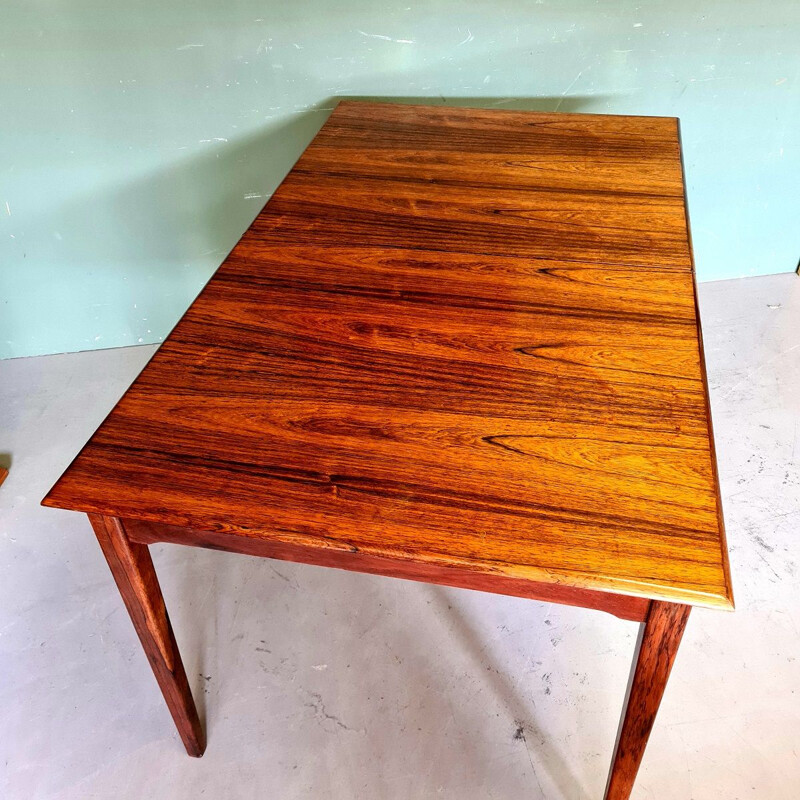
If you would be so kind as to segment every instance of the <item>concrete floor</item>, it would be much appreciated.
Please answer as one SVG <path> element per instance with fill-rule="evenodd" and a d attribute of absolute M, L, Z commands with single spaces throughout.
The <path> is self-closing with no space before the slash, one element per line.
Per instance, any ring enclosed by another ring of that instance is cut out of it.
<path fill-rule="evenodd" d="M 601 798 L 637 627 L 598 612 L 173 546 L 154 547 L 154 557 L 188 673 L 208 725 L 209 749 L 201 761 L 186 758 L 88 523 L 82 515 L 41 508 L 38 502 L 154 350 L 151 346 L 0 362 L 0 450 L 11 456 L 11 473 L 0 494 L 0 798 L 25 798 L 317 798 L 387 800 L 414 798 L 572 800 Z M 800 791 L 800 583 L 797 576 L 800 510 L 800 277 L 783 275 L 702 285 L 701 300 L 725 511 L 738 610 L 733 613 L 695 610 L 635 790 L 638 800 L 796 800 Z"/>

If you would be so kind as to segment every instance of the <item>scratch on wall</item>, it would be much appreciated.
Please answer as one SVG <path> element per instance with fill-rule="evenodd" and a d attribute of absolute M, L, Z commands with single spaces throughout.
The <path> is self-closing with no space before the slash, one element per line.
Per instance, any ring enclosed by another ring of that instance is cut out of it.
<path fill-rule="evenodd" d="M 416 40 L 404 39 L 396 39 L 389 36 L 385 35 L 370 33 L 364 31 L 359 29 L 358 33 L 365 37 L 378 39 L 387 41 L 392 42 L 406 44 L 414 44 Z"/>

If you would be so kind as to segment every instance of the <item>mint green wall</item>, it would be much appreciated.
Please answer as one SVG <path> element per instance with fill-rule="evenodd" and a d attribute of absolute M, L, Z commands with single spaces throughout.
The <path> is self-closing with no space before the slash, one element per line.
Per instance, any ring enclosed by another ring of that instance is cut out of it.
<path fill-rule="evenodd" d="M 361 2 L 212 0 L 119 2 L 111 0 L 5 0 L 0 21 L 0 356 L 7 357 L 154 342 L 162 339 L 235 242 L 326 117 L 337 96 L 428 98 L 428 102 L 571 111 L 681 116 L 699 278 L 706 280 L 793 270 L 800 255 L 798 213 L 800 150 L 799 66 L 800 2 L 743 0 L 640 2 L 530 0 Z"/>

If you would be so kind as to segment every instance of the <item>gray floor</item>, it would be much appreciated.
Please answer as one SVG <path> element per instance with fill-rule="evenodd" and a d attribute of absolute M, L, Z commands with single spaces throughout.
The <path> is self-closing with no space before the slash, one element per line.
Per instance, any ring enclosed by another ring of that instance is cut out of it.
<path fill-rule="evenodd" d="M 156 563 L 190 678 L 208 724 L 209 747 L 203 760 L 186 758 L 85 517 L 38 507 L 39 500 L 152 353 L 152 347 L 0 362 L 0 450 L 12 459 L 10 476 L 0 490 L 0 790 L 2 798 L 315 798 L 586 799 L 601 798 L 637 627 L 596 612 L 186 548 L 154 547 Z M 723 492 L 738 610 L 734 613 L 694 611 L 634 795 L 655 800 L 796 800 L 800 786 L 800 585 L 798 577 L 800 510 L 800 278 L 786 275 L 702 285 L 701 299 Z"/>

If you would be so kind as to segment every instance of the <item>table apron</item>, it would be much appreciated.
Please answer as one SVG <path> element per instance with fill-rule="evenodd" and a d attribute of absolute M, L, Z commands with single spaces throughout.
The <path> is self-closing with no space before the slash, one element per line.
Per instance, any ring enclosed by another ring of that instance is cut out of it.
<path fill-rule="evenodd" d="M 374 555 L 356 551 L 317 546 L 304 546 L 266 538 L 226 532 L 210 531 L 126 518 L 122 522 L 130 540 L 143 544 L 163 542 L 200 547 L 293 562 L 309 564 L 519 597 L 603 611 L 626 620 L 641 622 L 647 617 L 650 599 L 538 581 L 465 568 Z"/>

